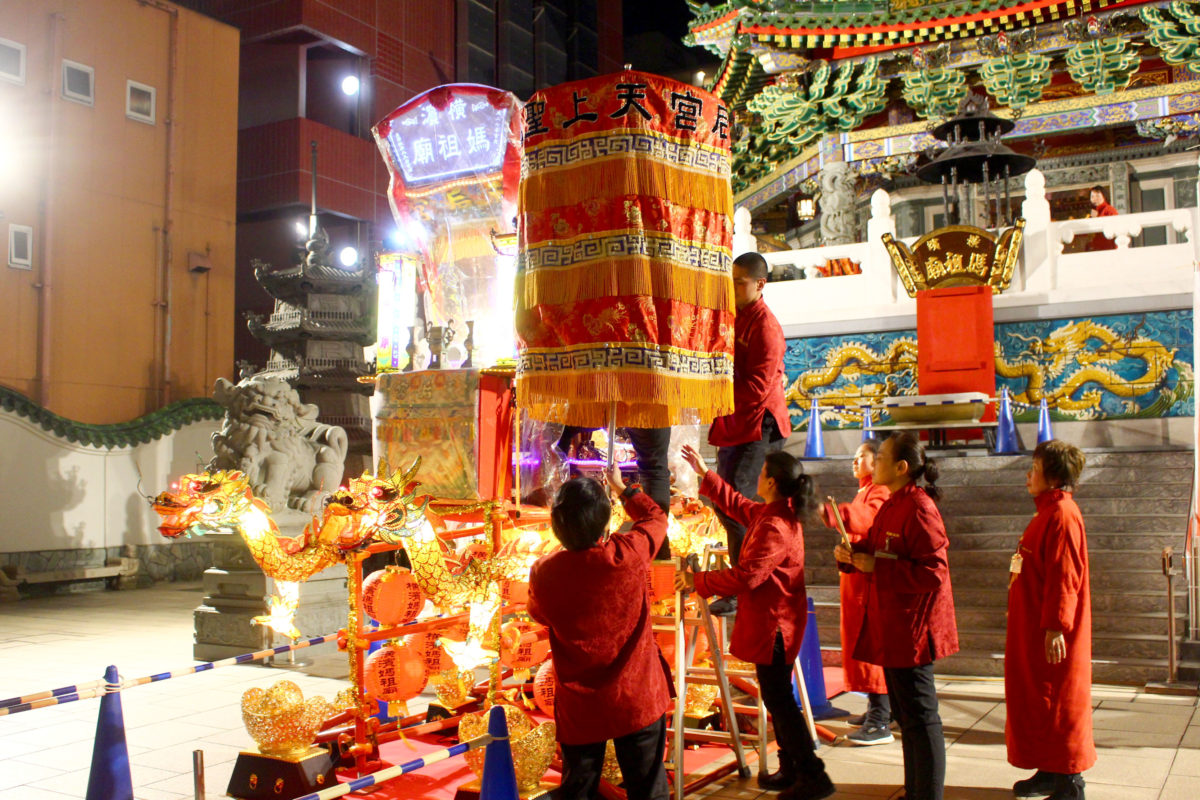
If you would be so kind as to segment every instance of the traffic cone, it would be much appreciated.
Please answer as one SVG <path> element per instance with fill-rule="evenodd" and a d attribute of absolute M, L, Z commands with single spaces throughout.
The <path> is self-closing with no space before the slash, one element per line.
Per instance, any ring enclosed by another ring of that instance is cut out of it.
<path fill-rule="evenodd" d="M 1012 454 L 1018 451 L 1018 445 L 1017 434 L 1013 417 L 1012 407 L 1007 386 L 1003 388 L 999 399 L 998 418 L 998 425 L 995 446 L 994 450 L 996 454 Z"/>
<path fill-rule="evenodd" d="M 865 442 L 874 439 L 873 423 L 872 419 L 873 415 L 871 408 L 867 406 L 863 408 L 862 417 L 862 437 L 861 441 Z"/>
<path fill-rule="evenodd" d="M 808 693 L 814 719 L 824 719 L 847 716 L 847 712 L 832 705 L 829 701 L 825 686 L 817 622 L 813 598 L 807 597 L 807 621 L 799 655 L 800 664 Z M 793 678 L 793 686 L 798 704 L 803 708 L 803 701 L 799 696 L 799 689 Z"/>
<path fill-rule="evenodd" d="M 493 741 L 486 745 L 485 750 L 483 772 L 480 785 L 480 800 L 518 800 L 518 790 L 507 725 L 503 707 L 497 704 L 490 709 L 488 721 L 488 733 L 493 737 Z"/>
<path fill-rule="evenodd" d="M 105 681 L 117 690 L 104 694 L 101 698 L 89 778 L 86 793 L 86 800 L 133 800 L 132 782 L 119 687 L 120 680 L 116 666 L 109 666 L 105 673 Z"/>
<path fill-rule="evenodd" d="M 820 418 L 820 412 L 816 398 L 812 399 L 804 456 L 808 459 L 823 459 L 825 455 Z"/>
<path fill-rule="evenodd" d="M 1037 431 L 1037 443 L 1040 444 L 1051 440 L 1054 438 L 1051 426 L 1050 415 L 1046 398 L 1042 398 L 1040 403 L 1038 424 Z"/>

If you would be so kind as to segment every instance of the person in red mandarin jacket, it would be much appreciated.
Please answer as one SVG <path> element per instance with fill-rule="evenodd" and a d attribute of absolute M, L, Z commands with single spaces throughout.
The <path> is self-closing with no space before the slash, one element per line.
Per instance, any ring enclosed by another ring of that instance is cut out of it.
<path fill-rule="evenodd" d="M 780 754 L 780 770 L 758 780 L 763 789 L 782 790 L 780 800 L 820 800 L 836 791 L 815 751 L 815 746 L 791 688 L 792 666 L 800 650 L 807 614 L 802 530 L 798 517 L 814 504 L 812 479 L 804 474 L 801 462 L 784 451 L 767 453 L 755 489 L 765 502 L 750 501 L 707 467 L 698 452 L 688 444 L 681 449 L 684 458 L 702 478 L 700 492 L 711 499 L 715 507 L 747 528 L 740 558 L 735 566 L 715 571 L 677 573 L 676 588 L 697 591 L 703 598 L 716 594 L 738 596 L 739 606 L 730 641 L 730 651 L 736 658 L 755 664 L 762 700 L 772 717 Z"/>
<path fill-rule="evenodd" d="M 1093 186 L 1089 193 L 1089 200 L 1092 207 L 1089 213 L 1089 217 L 1115 216 L 1119 213 L 1116 208 L 1109 203 L 1106 189 L 1100 186 Z M 1107 238 L 1101 231 L 1092 235 L 1087 247 L 1088 251 L 1110 250 L 1118 248 L 1115 240 Z"/>
<path fill-rule="evenodd" d="M 769 267 L 761 254 L 749 252 L 739 256 L 733 261 L 732 273 L 736 312 L 734 331 L 734 413 L 716 419 L 710 427 L 708 442 L 718 448 L 717 474 L 745 497 L 756 500 L 756 483 L 767 453 L 780 449 L 792 430 L 784 396 L 783 358 L 786 346 L 782 328 L 762 297 Z M 736 565 L 745 532 L 745 526 L 718 509 L 717 514 L 727 533 L 730 561 Z M 729 614 L 737 608 L 733 598 L 723 598 L 713 604 L 712 613 Z"/>
<path fill-rule="evenodd" d="M 1085 783 L 1080 773 L 1094 765 L 1097 755 L 1093 739 L 1091 693 L 1091 621 L 1088 556 L 1084 522 L 1071 495 L 1084 465 L 1084 455 L 1077 447 L 1052 439 L 1036 445 L 1026 483 L 1038 510 L 1022 535 L 1010 567 L 1007 633 L 1005 659 L 1006 742 L 1009 762 L 1017 768 L 1038 770 L 1033 777 L 1016 782 L 1013 789 L 1016 798 L 1050 797 L 1054 800 L 1083 800 Z"/>
<path fill-rule="evenodd" d="M 873 481 L 889 488 L 891 495 L 880 508 L 865 540 L 848 548 L 839 542 L 834 554 L 843 569 L 852 569 L 870 576 L 865 620 L 853 657 L 883 667 L 891 708 L 902 734 L 906 800 L 942 800 L 945 776 L 945 745 L 934 682 L 933 661 L 959 651 L 947 555 L 949 541 L 935 502 L 941 492 L 934 484 L 939 474 L 933 460 L 927 459 L 917 436 L 907 432 L 887 438 L 876 457 Z M 920 488 L 916 482 L 923 478 L 928 485 Z"/>
<path fill-rule="evenodd" d="M 868 709 L 859 722 L 861 728 L 846 737 L 849 742 L 858 745 L 890 744 L 894 739 L 889 727 L 892 717 L 883 670 L 880 666 L 854 659 L 853 652 L 862 628 L 869 586 L 868 575 L 856 571 L 840 573 L 840 626 L 844 682 L 846 690 L 867 693 Z M 888 488 L 871 481 L 879 445 L 877 440 L 871 439 L 862 443 L 857 450 L 852 464 L 853 474 L 859 481 L 859 488 L 852 502 L 838 505 L 838 513 L 851 544 L 865 539 L 879 509 L 890 495 Z M 837 522 L 829 505 L 821 504 L 821 514 L 825 525 L 836 530 Z"/>
<path fill-rule="evenodd" d="M 666 536 L 667 519 L 661 508 L 636 486 L 625 487 L 616 467 L 608 475 L 609 484 L 619 493 L 633 526 L 630 531 L 605 537 L 611 510 L 605 489 L 591 478 L 575 478 L 561 485 L 551 510 L 552 529 L 565 549 L 544 556 L 531 567 L 528 610 L 531 617 L 548 628 L 556 676 L 555 719 L 563 756 L 562 784 L 556 795 L 563 800 L 590 800 L 597 797 L 607 740 L 613 740 L 628 800 L 665 800 L 670 793 L 663 760 L 666 742 L 665 714 L 670 704 L 668 669 L 653 638 L 647 580 L 650 563 Z"/>

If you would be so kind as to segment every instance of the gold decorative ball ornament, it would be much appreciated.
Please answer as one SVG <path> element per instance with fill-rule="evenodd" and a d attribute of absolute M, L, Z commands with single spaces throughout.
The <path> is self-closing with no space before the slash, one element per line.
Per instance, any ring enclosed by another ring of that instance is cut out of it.
<path fill-rule="evenodd" d="M 305 699 L 299 686 L 290 680 L 282 680 L 267 689 L 252 688 L 243 693 L 241 702 L 243 722 L 248 733 L 253 738 L 262 754 L 285 758 L 294 758 L 305 754 L 311 747 L 322 723 L 337 711 L 337 707 L 320 697 Z"/>
<path fill-rule="evenodd" d="M 471 698 L 471 691 L 474 686 L 475 680 L 473 671 L 459 671 L 454 668 L 440 671 L 432 675 L 429 682 L 432 686 L 438 702 L 442 707 L 449 709 L 455 709 L 467 703 Z"/>
<path fill-rule="evenodd" d="M 525 796 L 535 793 L 554 756 L 556 748 L 556 727 L 554 722 L 545 722 L 536 726 L 527 714 L 519 707 L 505 703 L 500 705 L 504 710 L 507 725 L 519 792 Z M 487 732 L 488 708 L 481 712 L 464 716 L 459 723 L 460 743 L 475 738 Z M 482 777 L 486 750 L 479 748 L 463 754 L 468 765 L 476 775 Z"/>

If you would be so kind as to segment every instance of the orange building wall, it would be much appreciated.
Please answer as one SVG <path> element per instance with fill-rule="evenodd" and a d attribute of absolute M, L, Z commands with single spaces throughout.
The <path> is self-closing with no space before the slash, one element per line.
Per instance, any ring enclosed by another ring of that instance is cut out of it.
<path fill-rule="evenodd" d="M 0 151 L 19 155 L 0 164 L 0 230 L 4 247 L 0 270 L 0 383 L 22 392 L 63 416 L 92 424 L 130 420 L 176 400 L 208 395 L 215 378 L 233 374 L 234 270 L 239 32 L 230 26 L 164 2 L 154 4 L 177 12 L 173 126 L 168 126 L 171 13 L 133 0 L 8 0 L 0 5 L 0 37 L 26 46 L 25 85 L 0 80 Z M 61 98 L 61 59 L 94 67 L 94 105 L 90 107 Z M 157 88 L 154 125 L 125 117 L 126 79 Z M 8 224 L 33 226 L 33 271 L 7 267 Z M 162 267 L 167 189 L 168 129 L 173 128 L 170 264 L 165 276 Z M 201 255 L 212 271 L 189 272 L 189 252 Z M 169 346 L 163 347 L 164 313 L 169 327 Z"/>

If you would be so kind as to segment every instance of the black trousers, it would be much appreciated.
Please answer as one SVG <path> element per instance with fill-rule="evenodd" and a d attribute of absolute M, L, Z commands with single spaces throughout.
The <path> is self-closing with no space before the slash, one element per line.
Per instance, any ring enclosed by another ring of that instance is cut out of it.
<path fill-rule="evenodd" d="M 666 742 L 666 720 L 665 716 L 644 728 L 613 740 L 616 757 L 624 779 L 623 786 L 629 800 L 666 800 L 670 793 L 664 762 Z M 590 800 L 597 797 L 607 741 L 582 745 L 562 744 L 563 770 L 561 786 L 553 793 L 557 800 Z"/>
<path fill-rule="evenodd" d="M 780 754 L 781 768 L 788 770 L 789 764 L 798 777 L 816 777 L 825 772 L 823 761 L 816 756 L 814 742 L 795 697 L 792 682 L 793 663 L 786 658 L 781 634 L 776 633 L 772 662 L 768 665 L 759 664 L 755 666 L 762 701 L 771 715 Z"/>
<path fill-rule="evenodd" d="M 643 491 L 669 515 L 670 489 L 669 451 L 671 428 L 630 428 L 624 429 L 630 440 L 637 458 L 639 479 Z M 576 434 L 590 429 L 569 426 L 565 426 L 557 447 L 565 452 L 570 441 Z M 670 557 L 670 548 L 665 539 L 656 558 L 665 559 Z"/>
<path fill-rule="evenodd" d="M 767 453 L 781 448 L 784 442 L 774 418 L 769 412 L 763 416 L 761 440 L 733 446 L 718 448 L 718 459 L 717 474 L 741 494 L 751 500 L 761 500 L 757 493 L 757 480 L 762 470 Z M 730 560 L 736 566 L 746 527 L 717 511 L 717 516 L 727 532 Z"/>
<path fill-rule="evenodd" d="M 899 726 L 902 738 L 906 800 L 942 800 L 945 780 L 946 761 L 942 722 L 938 710 L 932 663 L 909 668 L 885 668 L 884 672 L 892 714 Z"/>

